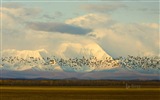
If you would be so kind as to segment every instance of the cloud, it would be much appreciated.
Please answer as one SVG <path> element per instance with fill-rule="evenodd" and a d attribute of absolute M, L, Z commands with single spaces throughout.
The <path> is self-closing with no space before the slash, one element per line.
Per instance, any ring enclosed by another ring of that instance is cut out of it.
<path fill-rule="evenodd" d="M 53 14 L 46 14 L 42 15 L 42 18 L 49 19 L 47 20 L 52 20 L 60 18 L 63 16 L 63 13 L 58 11 Z"/>
<path fill-rule="evenodd" d="M 3 48 L 1 49 L 8 49 L 12 48 L 13 49 L 26 49 L 28 46 L 28 44 L 32 45 L 33 47 L 36 46 L 31 44 L 26 38 L 26 34 L 30 31 L 25 28 L 26 22 L 32 20 L 38 16 L 40 14 L 41 10 L 37 8 L 27 8 L 23 6 L 16 3 L 9 3 L 8 2 L 6 6 L 5 4 L 6 4 L 5 2 L 3 6 L 1 9 L 2 11 L 1 15 L 2 13 L 2 42 Z"/>
<path fill-rule="evenodd" d="M 5 4 L 4 4 L 2 8 L 2 12 L 12 17 L 13 17 L 18 20 L 28 20 L 28 19 L 37 17 L 42 11 L 40 8 L 35 8 L 37 7 L 33 8 L 28 8 L 24 6 L 20 5 L 16 3 L 11 4 L 9 3 Z"/>
<path fill-rule="evenodd" d="M 106 29 L 102 29 L 96 30 L 95 35 L 98 31 L 98 33 L 104 33 L 105 35 L 99 39 L 99 43 L 106 51 L 108 50 L 111 54 L 115 56 L 120 55 L 118 56 L 137 55 L 147 55 L 145 56 L 158 55 L 159 53 L 159 40 L 158 35 L 159 37 L 158 31 L 159 30 L 151 27 L 147 27 L 142 24 L 116 24 L 110 28 Z M 99 35 L 100 34 L 97 34 L 97 38 Z"/>
<path fill-rule="evenodd" d="M 103 14 L 90 13 L 90 14 L 83 15 L 78 17 L 67 20 L 66 21 L 65 23 L 73 25 L 76 25 L 82 27 L 92 28 L 92 29 L 96 28 L 100 27 L 98 28 L 103 27 L 107 27 L 114 23 L 114 22 L 110 17 L 109 15 Z"/>
<path fill-rule="evenodd" d="M 1 14 L 2 16 L 2 29 L 3 39 L 8 37 L 8 36 L 13 38 L 13 37 L 17 36 L 15 37 L 22 35 L 22 33 L 25 33 L 25 31 L 21 31 L 24 29 L 24 18 L 19 18 L 19 12 L 21 12 L 22 8 L 21 10 L 19 9 L 20 10 L 15 9 L 3 8 L 1 9 L 3 10 Z"/>
<path fill-rule="evenodd" d="M 58 32 L 54 32 L 54 35 L 53 32 L 41 31 L 33 30 L 29 30 L 25 36 L 25 39 L 21 39 L 23 43 L 19 43 L 18 42 L 19 46 L 17 45 L 18 48 L 22 49 L 26 48 L 28 49 L 35 50 L 44 48 L 45 49 L 49 52 L 53 54 L 57 53 L 55 52 L 60 52 L 59 50 L 59 46 L 60 46 L 65 43 L 66 44 L 75 43 L 73 44 L 78 44 L 84 46 L 87 44 L 94 43 L 94 41 L 88 38 L 88 37 L 84 35 L 80 35 L 76 36 L 78 35 L 66 34 L 62 34 Z M 63 49 L 60 50 L 63 51 Z M 72 51 L 69 52 L 72 53 Z M 29 44 L 31 45 L 28 45 Z M 23 46 L 20 46 L 21 45 Z"/>
<path fill-rule="evenodd" d="M 41 13 L 41 9 L 37 8 L 28 8 L 24 6 L 19 4 L 20 3 L 4 3 L 2 9 L 1 7 L 2 13 L 0 15 L 2 15 L 2 30 L 3 28 L 2 33 L 3 37 L 2 39 L 4 44 L 10 44 L 6 42 L 12 40 L 14 40 L 10 42 L 14 42 L 16 40 L 20 40 L 18 39 L 14 39 L 17 38 L 25 38 L 25 35 L 27 31 L 25 27 L 25 23 L 28 21 L 32 20 L 37 17 Z"/>
<path fill-rule="evenodd" d="M 122 4 L 109 4 L 111 5 L 107 4 L 101 4 L 97 5 L 91 4 L 87 4 L 89 5 L 83 5 L 81 8 L 87 11 L 96 12 L 106 13 L 114 11 L 118 9 L 124 8 L 128 7 L 126 5 Z"/>
<path fill-rule="evenodd" d="M 3 38 L 4 42 L 2 43 L 8 42 L 4 40 L 9 40 L 11 36 L 11 38 L 17 37 L 22 38 L 23 36 L 23 39 L 26 32 L 25 26 L 25 22 L 29 21 L 37 17 L 41 12 L 41 10 L 37 8 L 28 8 L 24 6 L 19 4 L 20 3 L 4 3 L 2 9 L 1 7 L 2 13 L 0 15 L 2 15 L 2 25 L 3 31 L 2 29 Z"/>
<path fill-rule="evenodd" d="M 158 55 L 159 53 L 159 43 L 160 45 L 159 38 L 159 25 L 155 23 L 133 23 L 127 24 L 123 23 L 119 23 L 115 21 L 112 21 L 112 19 L 107 17 L 106 18 L 104 14 L 102 17 L 102 19 L 101 20 L 99 14 L 89 14 L 74 18 L 76 19 L 71 19 L 65 22 L 75 25 L 82 26 L 83 26 L 84 23 L 84 27 L 89 27 L 93 29 L 93 31 L 88 34 L 88 36 L 96 40 L 99 45 L 108 53 L 113 56 L 117 56 L 138 55 L 148 55 L 146 56 L 154 55 Z M 110 21 L 115 22 L 113 23 L 109 23 Z M 91 20 L 95 19 L 94 20 L 94 21 Z M 88 16 L 90 17 L 85 17 Z"/>
<path fill-rule="evenodd" d="M 156 29 L 160 28 L 160 25 L 156 23 L 143 23 L 143 25 L 147 27 Z"/>
<path fill-rule="evenodd" d="M 88 29 L 77 26 L 67 24 L 61 23 L 57 23 L 51 22 L 53 23 L 49 22 L 29 22 L 27 26 L 32 29 L 34 30 L 41 31 L 52 32 L 67 33 L 73 34 L 77 35 L 75 34 L 79 35 L 83 35 L 88 33 L 91 32 L 91 29 Z"/>
<path fill-rule="evenodd" d="M 96 41 L 107 53 L 113 56 L 140 55 L 138 54 L 145 55 L 159 55 L 159 49 L 160 44 L 159 39 L 159 24 L 155 23 L 140 23 L 132 24 L 134 23 L 129 24 L 119 23 L 113 20 L 110 15 L 99 13 L 92 13 L 66 20 L 64 23 L 46 22 L 34 22 L 34 19 L 42 13 L 40 11 L 38 14 L 34 13 L 38 10 L 29 8 L 17 7 L 3 7 L 3 13 L 2 11 L 3 21 L 3 36 L 2 41 L 3 45 L 3 49 L 32 49 L 30 50 L 36 49 L 40 49 L 44 48 L 49 51 L 56 52 L 57 48 L 63 43 L 75 43 L 83 45 L 89 44 Z M 28 11 L 31 14 L 27 14 Z M 67 34 L 61 34 L 65 32 Z"/>
<path fill-rule="evenodd" d="M 2 34 L 2 38 L 3 48 L 1 49 L 7 49 L 30 50 L 35 50 L 44 48 L 45 49 L 48 51 L 55 52 L 57 51 L 57 47 L 63 43 L 69 42 L 70 43 L 78 43 L 83 44 L 92 42 L 84 35 L 93 30 L 87 28 L 83 28 L 78 26 L 65 24 L 66 23 L 59 23 L 35 22 L 34 21 L 37 17 L 39 18 L 40 17 L 39 14 L 43 14 L 43 12 L 36 13 L 37 9 L 33 8 L 26 8 L 23 6 L 20 7 L 16 6 L 4 6 L 1 10 L 3 9 L 3 12 L 1 13 L 3 18 L 2 21 L 2 29 L 3 27 Z M 57 13 L 56 16 L 60 16 L 60 13 Z M 70 34 L 60 34 L 62 33 L 66 33 L 68 32 Z M 78 34 L 78 36 L 76 35 L 72 35 L 74 34 Z M 31 14 L 26 14 L 28 12 Z M 35 27 L 30 27 L 33 26 Z"/>
<path fill-rule="evenodd" d="M 23 6 L 17 3 L 5 3 L 4 2 L 3 7 L 7 8 L 11 8 L 15 9 L 23 7 Z"/>
<path fill-rule="evenodd" d="M 44 18 L 52 20 L 56 18 L 55 17 L 47 14 L 45 14 L 41 17 Z"/>

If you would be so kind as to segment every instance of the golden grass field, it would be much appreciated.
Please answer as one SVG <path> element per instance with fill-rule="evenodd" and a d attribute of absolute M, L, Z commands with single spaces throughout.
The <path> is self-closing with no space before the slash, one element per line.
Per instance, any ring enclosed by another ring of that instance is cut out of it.
<path fill-rule="evenodd" d="M 36 86 L 1 86 L 0 89 L 0 100 L 160 100 L 160 89 L 158 88 L 127 88 L 129 89 L 123 88 L 117 88 L 99 87 L 71 87 L 67 86 L 63 87 L 50 87 L 44 86 L 40 87 Z"/>

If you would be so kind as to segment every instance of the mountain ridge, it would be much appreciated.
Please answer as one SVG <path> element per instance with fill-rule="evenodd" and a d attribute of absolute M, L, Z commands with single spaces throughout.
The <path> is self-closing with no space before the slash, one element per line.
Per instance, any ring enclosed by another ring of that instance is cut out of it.
<path fill-rule="evenodd" d="M 20 50 L 10 49 L 4 50 L 2 51 L 2 55 L 3 59 L 7 59 L 6 61 L 4 60 L 2 65 L 1 63 L 0 70 L 17 70 L 19 71 L 31 69 L 34 70 L 53 71 L 67 71 L 72 72 L 70 71 L 81 72 L 89 72 L 95 70 L 99 71 L 100 70 L 112 69 L 112 65 L 110 65 L 102 67 L 97 68 L 97 65 L 90 64 L 92 63 L 96 63 L 98 59 L 99 60 L 105 59 L 105 57 L 112 59 L 112 57 L 107 54 L 98 44 L 94 43 L 84 45 L 77 43 L 63 43 L 57 48 L 57 52 L 53 53 L 51 53 L 44 49 L 34 50 Z M 81 65 L 80 63 L 75 61 L 77 58 L 81 59 L 84 57 L 83 61 L 86 60 L 84 61 L 89 64 L 86 65 L 86 64 Z M 67 64 L 63 65 L 60 63 L 60 59 L 65 59 L 63 60 L 68 61 Z M 59 59 L 59 61 L 55 61 L 57 60 L 55 59 Z M 72 59 L 72 61 L 69 61 L 69 59 Z M 88 62 L 87 59 L 90 59 Z M 95 58 L 92 57 L 97 57 Z"/>

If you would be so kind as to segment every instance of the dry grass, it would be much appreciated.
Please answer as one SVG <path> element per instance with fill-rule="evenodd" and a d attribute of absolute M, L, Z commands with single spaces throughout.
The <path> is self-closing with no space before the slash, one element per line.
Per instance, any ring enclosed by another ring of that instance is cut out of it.
<path fill-rule="evenodd" d="M 96 87 L 32 87 L 34 86 L 30 87 L 8 87 L 3 86 L 1 89 L 0 100 L 160 100 L 160 89 L 158 88 L 132 88 L 128 89 L 124 88 L 114 88 Z"/>

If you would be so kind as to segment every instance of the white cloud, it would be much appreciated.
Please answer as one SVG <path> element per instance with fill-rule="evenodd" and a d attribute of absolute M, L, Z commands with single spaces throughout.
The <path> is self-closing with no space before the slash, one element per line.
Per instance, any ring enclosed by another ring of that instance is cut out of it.
<path fill-rule="evenodd" d="M 27 31 L 28 33 L 28 29 L 25 28 L 25 25 L 26 21 L 32 20 L 32 18 L 33 18 L 38 14 L 39 10 L 37 9 L 26 8 L 20 7 L 5 7 L 5 6 L 1 9 L 2 11 L 2 40 L 3 48 L 1 49 L 22 49 L 22 48 L 26 49 L 28 47 L 28 43 L 32 44 L 28 41 L 27 42 L 26 36 Z"/>
<path fill-rule="evenodd" d="M 129 24 L 119 23 L 114 21 L 106 15 L 103 14 L 103 16 L 99 14 L 86 14 L 88 15 L 81 16 L 74 19 L 69 19 L 71 20 L 65 21 L 68 23 L 85 27 L 89 27 L 93 29 L 93 32 L 89 33 L 89 36 L 95 39 L 102 47 L 104 49 L 110 54 L 113 56 L 117 56 L 136 55 L 158 55 L 159 51 L 158 46 L 159 48 L 159 29 L 157 24 L 153 23 L 146 23 L 148 24 L 140 23 L 133 23 Z M 110 22 L 114 22 L 115 23 L 110 23 Z"/>
<path fill-rule="evenodd" d="M 94 28 L 96 28 L 101 27 L 99 28 L 103 27 L 107 27 L 109 25 L 114 23 L 113 19 L 112 21 L 109 15 L 103 14 L 89 13 L 91 14 L 84 15 L 76 18 L 70 19 L 65 22 L 68 24 L 77 25 L 81 27 Z"/>
<path fill-rule="evenodd" d="M 25 27 L 28 23 L 27 24 L 28 19 L 29 21 L 37 15 L 31 14 L 32 13 L 34 13 L 34 9 L 33 11 L 27 9 L 19 8 L 4 8 L 2 15 L 3 17 L 3 49 L 21 49 L 19 50 L 26 49 L 35 50 L 44 48 L 48 50 L 48 51 L 55 52 L 61 44 L 66 43 L 72 43 L 84 45 L 87 45 L 96 41 L 106 52 L 113 56 L 128 55 L 137 55 L 141 53 L 145 55 L 158 55 L 159 51 L 158 52 L 158 48 L 160 44 L 158 36 L 159 36 L 159 25 L 155 23 L 150 23 L 144 24 L 146 23 L 130 24 L 121 24 L 115 21 L 109 16 L 105 14 L 95 13 L 93 13 L 77 17 L 72 19 L 66 20 L 64 24 L 70 25 L 73 26 L 78 26 L 84 28 L 91 28 L 93 31 L 87 34 L 88 36 L 84 35 L 80 36 L 69 34 L 67 34 L 64 30 L 64 34 L 62 34 L 58 31 L 53 31 L 49 32 L 45 31 L 31 30 L 33 29 L 29 27 Z M 28 10 L 30 14 L 27 14 Z"/>
<path fill-rule="evenodd" d="M 106 35 L 100 39 L 99 38 L 98 42 L 102 47 L 103 48 L 113 56 L 120 56 L 135 55 L 135 56 L 138 55 L 142 55 L 140 56 L 144 55 L 153 54 L 158 54 L 153 50 L 151 50 L 153 49 L 149 47 L 152 45 L 146 46 L 145 43 L 146 45 L 145 41 L 140 40 L 142 39 L 137 39 L 137 37 L 133 37 L 128 34 L 124 35 L 126 34 L 120 34 L 110 29 L 108 30 L 109 29 L 105 29 L 103 30 L 99 30 L 99 32 L 100 32 L 106 33 Z M 153 48 L 156 49 L 156 47 Z"/>
<path fill-rule="evenodd" d="M 160 25 L 156 23 L 145 23 L 141 24 L 147 26 L 145 27 L 153 28 L 157 29 L 160 28 Z"/>
<path fill-rule="evenodd" d="M 25 27 L 26 21 L 29 21 L 33 19 L 38 16 L 38 15 L 41 11 L 40 9 L 36 8 L 32 8 L 32 9 L 30 8 L 20 7 L 16 5 L 15 8 L 13 4 L 8 4 L 11 6 L 8 6 L 4 5 L 1 9 L 2 11 L 1 15 L 2 13 L 2 24 L 3 32 L 6 34 L 11 34 L 9 35 L 18 34 L 16 33 L 24 34 L 25 32 L 24 25 Z"/>

